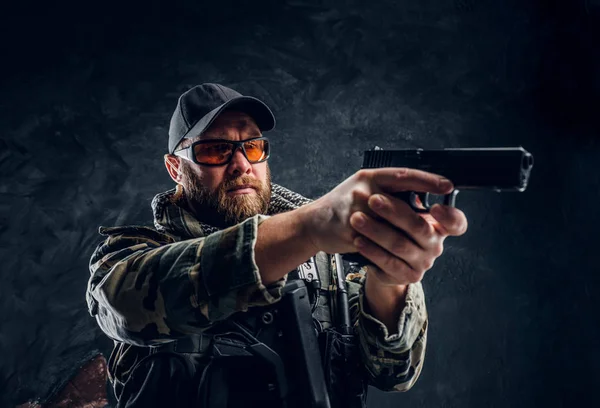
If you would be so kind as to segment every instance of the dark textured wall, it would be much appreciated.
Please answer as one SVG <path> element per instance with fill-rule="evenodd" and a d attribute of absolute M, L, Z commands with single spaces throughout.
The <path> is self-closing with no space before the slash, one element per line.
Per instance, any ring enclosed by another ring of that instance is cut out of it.
<path fill-rule="evenodd" d="M 598 406 L 599 348 L 597 251 L 599 163 L 597 111 L 600 106 L 599 0 L 509 1 L 437 0 L 364 2 L 353 0 L 243 2 L 223 1 L 216 4 L 178 0 L 130 5 L 103 2 L 51 5 L 20 3 L 20 9 L 1 14 L 2 64 L 0 111 L 0 259 L 0 406 L 11 407 L 26 400 L 44 397 L 80 363 L 99 351 L 108 354 L 112 346 L 87 313 L 84 297 L 90 252 L 99 241 L 97 226 L 151 222 L 150 201 L 155 193 L 172 187 L 161 160 L 167 145 L 168 122 L 179 93 L 200 82 L 218 82 L 267 101 L 278 118 L 271 164 L 274 181 L 313 198 L 322 195 L 360 167 L 362 150 L 372 148 L 523 146 L 534 154 L 536 162 L 529 189 L 523 194 L 461 193 L 457 202 L 471 222 L 467 235 L 446 240 L 446 252 L 424 279 L 431 322 L 427 355 L 421 380 L 406 394 L 386 395 L 374 390 L 369 398 L 371 407 L 534 407 Z"/>

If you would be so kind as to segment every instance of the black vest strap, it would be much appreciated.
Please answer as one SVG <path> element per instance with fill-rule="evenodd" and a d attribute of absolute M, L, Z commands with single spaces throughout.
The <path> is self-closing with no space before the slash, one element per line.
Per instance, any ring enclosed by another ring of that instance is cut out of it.
<path fill-rule="evenodd" d="M 166 351 L 168 352 L 187 353 L 195 353 L 204 354 L 211 347 L 212 335 L 208 334 L 195 334 L 197 335 L 192 335 L 176 340 L 175 341 L 157 346 L 150 347 L 150 354 Z"/>

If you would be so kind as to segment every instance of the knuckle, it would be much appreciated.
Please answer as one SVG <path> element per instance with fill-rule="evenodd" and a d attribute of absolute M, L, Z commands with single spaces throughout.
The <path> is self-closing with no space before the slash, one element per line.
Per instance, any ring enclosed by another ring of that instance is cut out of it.
<path fill-rule="evenodd" d="M 397 169 L 395 174 L 397 179 L 401 179 L 402 180 L 410 177 L 411 173 L 411 169 L 402 167 Z"/>
<path fill-rule="evenodd" d="M 438 177 L 436 176 L 434 179 L 437 189 L 442 190 L 443 190 L 447 187 L 447 183 L 444 178 Z"/>
<path fill-rule="evenodd" d="M 354 188 L 351 193 L 351 197 L 353 202 L 360 202 L 367 201 L 369 197 L 369 193 L 359 188 Z"/>
<path fill-rule="evenodd" d="M 436 237 L 433 229 L 431 225 L 426 221 L 420 218 L 417 225 L 415 229 L 418 233 L 423 239 L 428 246 L 432 245 Z"/>
<path fill-rule="evenodd" d="M 435 258 L 425 258 L 427 259 L 423 260 L 422 267 L 422 273 L 429 270 L 433 267 L 435 262 Z"/>
<path fill-rule="evenodd" d="M 355 176 L 357 181 L 362 182 L 369 180 L 371 177 L 371 173 L 369 170 L 365 169 L 359 169 L 355 174 Z"/>
<path fill-rule="evenodd" d="M 423 272 L 413 269 L 407 274 L 407 281 L 412 284 L 417 283 L 421 281 L 424 275 L 424 270 Z"/>
<path fill-rule="evenodd" d="M 433 246 L 433 251 L 432 249 L 433 254 L 436 258 L 442 255 L 444 248 L 443 242 L 441 240 Z"/>

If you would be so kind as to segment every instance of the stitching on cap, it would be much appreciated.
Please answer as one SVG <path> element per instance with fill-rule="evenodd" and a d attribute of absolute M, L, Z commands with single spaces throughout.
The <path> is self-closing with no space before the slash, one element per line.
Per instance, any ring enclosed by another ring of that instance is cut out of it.
<path fill-rule="evenodd" d="M 218 84 L 215 84 L 216 86 L 222 94 L 226 101 L 227 99 L 228 101 L 228 98 L 223 89 L 222 90 L 222 86 Z"/>

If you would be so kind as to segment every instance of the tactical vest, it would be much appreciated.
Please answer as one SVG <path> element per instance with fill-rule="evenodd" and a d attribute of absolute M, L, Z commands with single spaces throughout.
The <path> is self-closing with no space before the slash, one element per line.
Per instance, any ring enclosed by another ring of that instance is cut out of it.
<path fill-rule="evenodd" d="M 150 406 L 144 395 L 158 393 L 153 387 L 163 387 L 162 392 L 172 395 L 167 402 L 155 402 L 173 407 L 230 408 L 298 408 L 302 407 L 335 408 L 365 408 L 367 385 L 356 339 L 351 331 L 336 329 L 335 302 L 335 277 L 330 274 L 332 270 L 332 257 L 321 252 L 290 273 L 280 301 L 272 305 L 252 308 L 245 312 L 237 313 L 200 334 L 183 338 L 164 345 L 151 347 L 149 355 L 136 364 L 125 387 L 136 387 L 140 390 L 129 389 L 128 394 L 135 394 L 124 407 Z"/>

